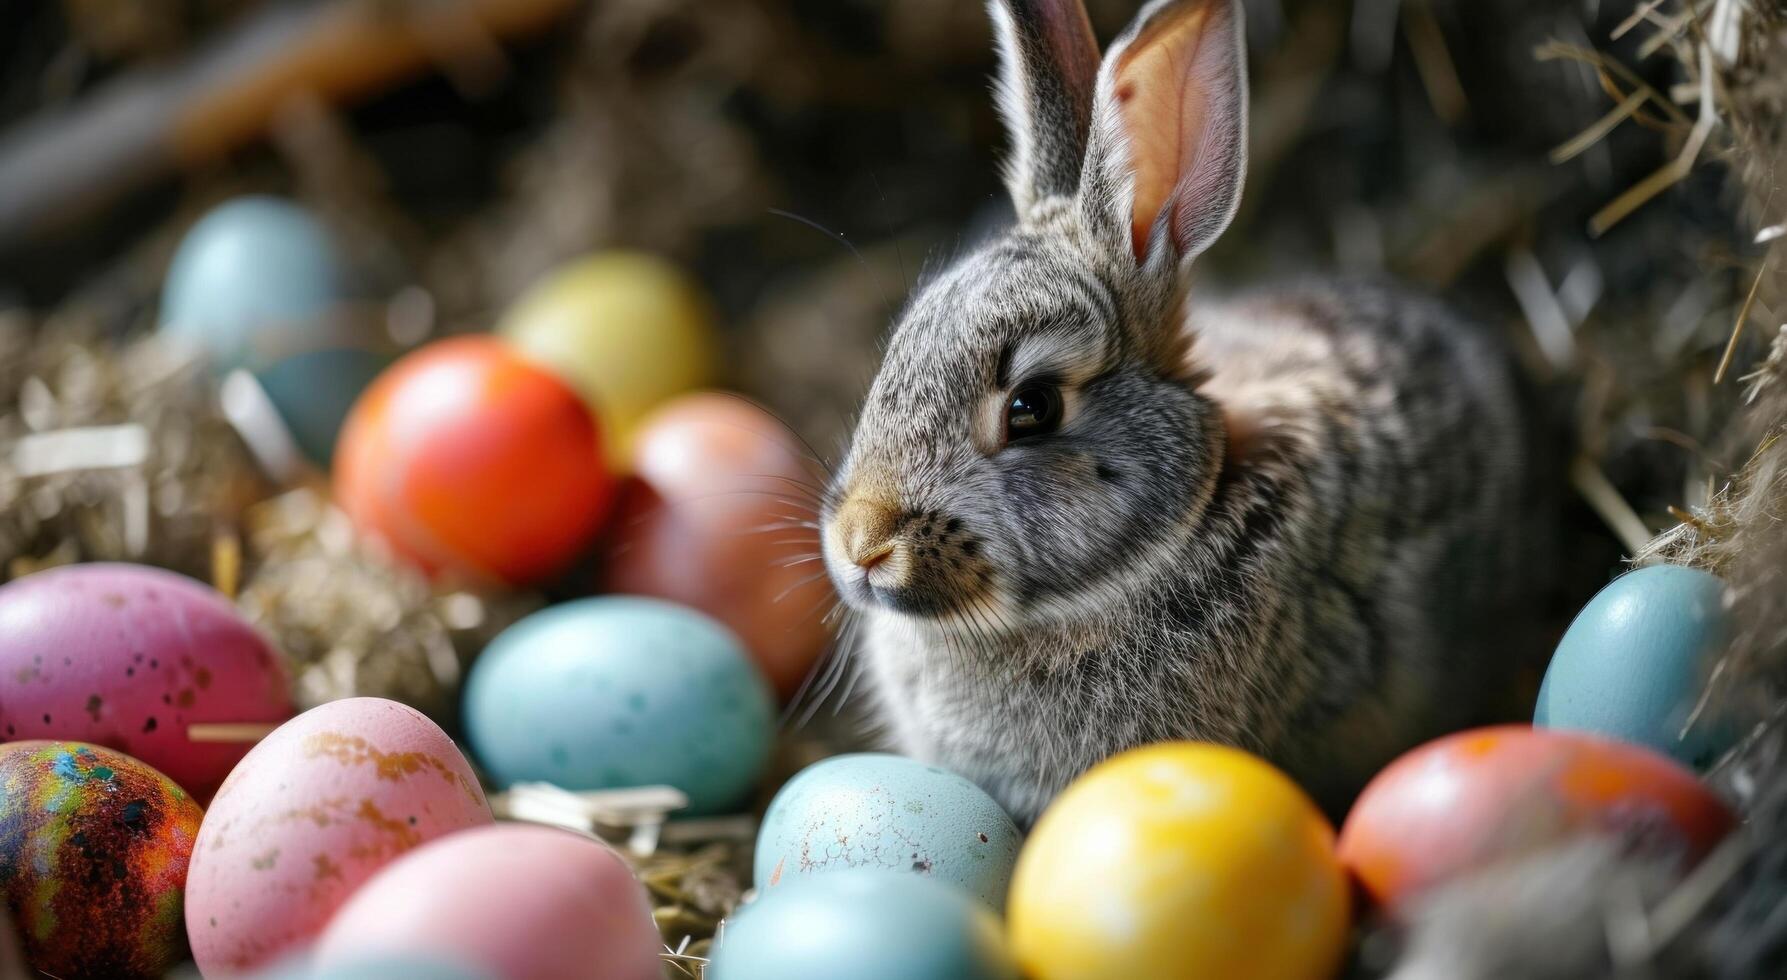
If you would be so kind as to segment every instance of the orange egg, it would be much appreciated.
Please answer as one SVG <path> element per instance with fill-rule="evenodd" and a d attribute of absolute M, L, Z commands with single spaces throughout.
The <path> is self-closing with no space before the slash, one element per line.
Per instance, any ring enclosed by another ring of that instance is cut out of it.
<path fill-rule="evenodd" d="M 1735 825 L 1731 811 L 1684 767 L 1652 750 L 1585 734 L 1512 725 L 1469 731 L 1438 739 L 1403 755 L 1371 781 L 1346 818 L 1339 841 L 1339 855 L 1374 900 L 1388 907 L 1470 870 L 1554 844 L 1571 835 L 1600 832 L 1634 835 L 1639 846 L 1679 854 L 1686 861 L 1698 860 Z"/>
<path fill-rule="evenodd" d="M 636 429 L 630 463 L 637 480 L 629 482 L 599 580 L 600 591 L 655 596 L 691 606 L 719 619 L 737 633 L 779 693 L 786 698 L 798 689 L 828 640 L 824 619 L 834 599 L 820 559 L 816 518 L 819 483 L 800 441 L 772 415 L 741 397 L 708 391 L 681 397 L 659 408 Z"/>
<path fill-rule="evenodd" d="M 378 378 L 356 404 L 345 425 L 337 452 L 335 489 L 338 501 L 362 531 L 384 539 L 394 552 L 433 573 L 529 585 L 561 571 L 589 545 L 610 509 L 615 485 L 605 467 L 596 421 L 578 394 L 552 374 L 524 360 L 493 338 L 477 336 L 443 340 L 410 354 Z"/>

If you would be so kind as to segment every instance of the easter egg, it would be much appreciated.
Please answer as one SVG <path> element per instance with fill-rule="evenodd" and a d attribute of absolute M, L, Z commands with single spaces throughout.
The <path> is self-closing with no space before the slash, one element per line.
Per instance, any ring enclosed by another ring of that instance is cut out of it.
<path fill-rule="evenodd" d="M 1656 565 L 1629 572 L 1605 587 L 1578 614 L 1558 646 L 1545 675 L 1533 719 L 1536 726 L 1587 731 L 1650 747 L 1689 765 L 1705 766 L 1732 743 L 1732 732 L 1712 718 L 1691 718 L 1709 669 L 1730 634 L 1730 623 L 1722 605 L 1723 585 L 1713 574 L 1681 566 Z"/>
<path fill-rule="evenodd" d="M 32 741 L 0 743 L 0 884 L 9 914 L 18 928 L 26 961 L 35 969 L 62 978 L 158 978 L 185 958 L 186 944 L 181 915 L 187 868 L 203 814 L 197 804 L 166 776 L 128 755 L 78 742 Z"/>
<path fill-rule="evenodd" d="M 187 232 L 170 265 L 163 293 L 160 320 L 162 334 L 204 351 L 220 369 L 267 364 L 294 350 L 317 346 L 313 332 L 329 329 L 320 321 L 335 309 L 345 295 L 345 280 L 328 233 L 306 209 L 275 197 L 252 196 L 233 199 L 214 208 Z"/>
<path fill-rule="evenodd" d="M 287 965 L 254 974 L 252 980 L 502 980 L 495 975 L 437 954 L 373 954 L 326 964 L 314 964 L 304 957 L 296 957 Z"/>
<path fill-rule="evenodd" d="M 339 435 L 347 417 L 358 398 L 391 363 L 391 358 L 375 351 L 352 348 L 330 348 L 299 353 L 284 358 L 257 373 L 258 380 L 302 452 L 312 461 L 326 466 L 331 463 Z"/>
<path fill-rule="evenodd" d="M 865 868 L 911 873 L 948 882 L 997 910 L 1002 908 L 1022 837 L 1015 825 L 994 800 L 968 780 L 940 768 L 899 756 L 871 753 L 836 756 L 803 769 L 778 792 L 764 816 L 754 856 L 754 880 L 759 891 L 772 891 L 807 875 Z"/>
<path fill-rule="evenodd" d="M 609 251 L 578 259 L 550 273 L 521 297 L 498 327 L 501 334 L 529 357 L 556 370 L 588 397 L 610 427 L 614 461 L 624 461 L 632 432 L 646 412 L 669 397 L 709 383 L 716 367 L 718 345 L 711 310 L 699 287 L 671 263 L 640 252 Z"/>
<path fill-rule="evenodd" d="M 982 903 L 943 882 L 912 875 L 864 868 L 803 879 L 762 895 L 728 922 L 707 968 L 706 980 L 832 980 L 846 976 L 856 980 L 1017 980 L 1018 973 L 1001 937 L 998 918 Z"/>
<path fill-rule="evenodd" d="M 492 816 L 475 776 L 450 739 L 433 722 L 407 706 L 378 698 L 352 698 L 321 704 L 283 725 L 254 747 L 234 769 L 214 799 L 195 846 L 187 888 L 186 924 L 195 960 L 206 975 L 240 972 L 268 965 L 314 938 L 348 895 L 390 861 L 424 843 L 452 832 L 491 823 Z"/>
<path fill-rule="evenodd" d="M 786 699 L 798 689 L 830 638 L 823 620 L 835 600 L 820 557 L 817 517 L 818 484 L 799 439 L 769 413 L 738 396 L 709 392 L 680 397 L 646 419 L 637 431 L 630 468 L 637 477 L 619 509 L 598 590 L 655 596 L 698 608 L 730 626 L 743 640 L 778 692 Z"/>
<path fill-rule="evenodd" d="M 1010 896 L 1009 935 L 1025 975 L 1040 980 L 1125 977 L 1172 978 L 1316 978 L 1335 975 L 1341 963 L 1349 922 L 1349 888 L 1334 852 L 1333 830 L 1311 801 L 1286 775 L 1238 748 L 1177 741 L 1136 749 L 1115 756 L 1078 778 L 1045 810 L 1018 860 Z"/>
<path fill-rule="evenodd" d="M 340 909 L 317 944 L 316 963 L 322 969 L 374 953 L 430 953 L 484 969 L 506 980 L 659 980 L 661 940 L 645 892 L 618 855 L 593 839 L 555 828 L 515 824 L 504 824 L 455 834 L 412 851 L 373 877 Z"/>
<path fill-rule="evenodd" d="M 334 489 L 339 503 L 362 531 L 384 540 L 393 551 L 432 572 L 450 572 L 520 585 L 537 582 L 558 572 L 584 550 L 608 513 L 613 487 L 603 461 L 596 422 L 574 391 L 548 372 L 525 361 L 492 337 L 461 337 L 437 342 L 406 356 L 373 383 L 351 412 L 337 448 Z"/>
<path fill-rule="evenodd" d="M 773 704 L 767 688 L 734 636 L 721 625 L 694 610 L 638 597 L 597 597 L 556 605 L 522 619 L 497 636 L 474 664 L 465 688 L 463 720 L 473 753 L 492 776 L 502 783 L 544 780 L 575 791 L 656 784 L 674 786 L 689 796 L 691 813 L 718 813 L 745 803 L 768 758 L 773 726 Z"/>
<path fill-rule="evenodd" d="M 1730 810 L 1682 766 L 1651 750 L 1577 732 L 1499 726 L 1460 733 L 1430 742 L 1400 757 L 1369 783 L 1345 819 L 1339 842 L 1340 857 L 1376 902 L 1391 907 L 1463 872 L 1534 851 L 1583 832 L 1634 835 L 1636 845 L 1693 860 L 1710 850 L 1735 824 Z"/>
<path fill-rule="evenodd" d="M 113 747 L 148 763 L 200 798 L 208 798 L 249 747 L 241 744 L 193 742 L 187 735 L 192 724 L 278 722 L 293 714 L 288 678 L 274 651 L 219 592 L 181 575 L 147 566 L 91 562 L 32 573 L 0 588 L 0 731 L 6 739 L 65 738 Z"/>

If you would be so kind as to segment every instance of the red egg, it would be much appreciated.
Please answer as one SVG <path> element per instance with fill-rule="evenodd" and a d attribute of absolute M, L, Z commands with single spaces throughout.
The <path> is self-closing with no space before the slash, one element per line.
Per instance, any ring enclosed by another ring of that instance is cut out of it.
<path fill-rule="evenodd" d="M 786 698 L 797 690 L 827 643 L 828 631 L 823 620 L 834 602 L 820 555 L 816 518 L 819 485 L 799 439 L 770 414 L 741 397 L 711 392 L 684 396 L 661 407 L 637 429 L 631 459 L 634 474 L 617 518 L 599 582 L 601 591 L 655 596 L 691 606 L 720 620 L 737 633 L 779 693 Z"/>
<path fill-rule="evenodd" d="M 356 404 L 345 425 L 336 455 L 335 486 L 338 501 L 363 531 L 384 539 L 394 552 L 433 573 L 530 585 L 560 572 L 588 546 L 610 508 L 614 482 L 605 467 L 596 420 L 577 394 L 556 376 L 525 361 L 494 338 L 479 336 L 442 340 L 409 355 L 379 377 Z"/>
<path fill-rule="evenodd" d="M 1644 748 L 1580 733 L 1510 725 L 1473 730 L 1442 738 L 1406 753 L 1372 780 L 1349 813 L 1339 839 L 1339 855 L 1372 898 L 1387 908 L 1470 870 L 1539 849 L 1575 835 L 1600 832 L 1631 836 L 1636 846 L 1680 855 L 1693 862 L 1710 850 L 1736 823 L 1731 811 L 1687 770 L 1667 757 Z"/>

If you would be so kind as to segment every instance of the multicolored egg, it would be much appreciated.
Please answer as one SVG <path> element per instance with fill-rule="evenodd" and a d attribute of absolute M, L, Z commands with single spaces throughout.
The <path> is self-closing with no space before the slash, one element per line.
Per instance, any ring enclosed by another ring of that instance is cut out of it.
<path fill-rule="evenodd" d="M 312 964 L 307 957 L 295 957 L 287 964 L 254 974 L 252 980 L 504 980 L 495 975 L 439 955 L 441 954 L 372 954 L 322 965 Z"/>
<path fill-rule="evenodd" d="M 610 508 L 614 485 L 604 463 L 596 420 L 574 391 L 549 372 L 526 361 L 494 338 L 468 336 L 436 342 L 405 357 L 377 380 L 355 406 L 342 433 L 335 461 L 336 498 L 362 531 L 384 540 L 394 552 L 430 571 L 525 585 L 559 573 L 589 545 Z"/>
<path fill-rule="evenodd" d="M 270 965 L 317 936 L 342 902 L 372 875 L 399 856 L 437 837 L 492 822 L 491 812 L 471 768 L 444 732 L 413 708 L 378 698 L 351 698 L 323 704 L 286 723 L 253 748 L 230 775 L 214 799 L 194 849 L 187 890 L 186 924 L 195 960 L 206 975 L 238 973 Z"/>
<path fill-rule="evenodd" d="M 412 851 L 373 877 L 339 910 L 318 942 L 315 961 L 321 971 L 378 953 L 431 954 L 482 969 L 505 980 L 661 980 L 661 942 L 645 892 L 618 855 L 593 839 L 555 828 L 504 823 L 454 834 Z"/>
<path fill-rule="evenodd" d="M 517 622 L 494 639 L 476 661 L 466 683 L 463 720 L 475 756 L 499 783 L 539 779 L 577 790 L 669 784 L 689 795 L 691 813 L 719 813 L 745 804 L 770 754 L 774 715 L 772 695 L 735 637 L 720 624 L 695 610 L 639 597 L 596 597 L 555 605 Z"/>
<path fill-rule="evenodd" d="M 835 600 L 821 561 L 816 519 L 819 482 L 797 437 L 767 412 L 739 396 L 708 392 L 682 397 L 664 406 L 639 425 L 633 448 L 630 470 L 637 476 L 619 510 L 599 582 L 599 591 L 655 596 L 695 607 L 727 624 L 741 637 L 778 692 L 787 699 L 799 688 L 830 638 L 823 619 Z"/>
<path fill-rule="evenodd" d="M 293 714 L 287 674 L 271 647 L 217 591 L 176 573 L 134 564 L 91 563 L 59 567 L 30 575 L 0 587 L 0 733 L 6 739 L 67 738 L 108 746 L 143 760 L 201 799 L 209 797 L 249 747 L 239 744 L 193 742 L 188 736 L 188 726 L 204 723 L 280 722 Z"/>
<path fill-rule="evenodd" d="M 764 894 L 729 921 L 707 967 L 706 980 L 832 980 L 846 976 L 856 980 L 1017 980 L 1018 972 L 1004 944 L 998 919 L 985 905 L 946 883 L 912 875 L 865 868 L 807 878 Z"/>
<path fill-rule="evenodd" d="M 1583 733 L 1502 726 L 1455 734 L 1423 745 L 1399 758 L 1370 782 L 1347 816 L 1339 840 L 1339 855 L 1373 900 L 1389 908 L 1472 869 L 1531 852 L 1581 833 L 1630 834 L 1637 846 L 1697 861 L 1735 825 L 1731 811 L 1686 769 L 1654 751 Z"/>
<path fill-rule="evenodd" d="M 63 978 L 160 978 L 187 954 L 181 910 L 189 860 L 203 815 L 198 805 L 167 777 L 130 756 L 84 743 L 33 740 L 0 744 L 0 888 L 31 968 Z"/>
<path fill-rule="evenodd" d="M 671 263 L 643 253 L 616 250 L 587 256 L 555 270 L 521 297 L 498 327 L 501 334 L 529 357 L 559 372 L 589 399 L 609 426 L 612 458 L 617 465 L 627 459 L 633 431 L 647 411 L 671 396 L 709 384 L 716 368 L 718 346 L 711 309 L 699 286 Z"/>
<path fill-rule="evenodd" d="M 1114 977 L 1183 978 L 1317 978 L 1335 975 L 1341 965 L 1349 924 L 1349 886 L 1335 856 L 1333 829 L 1305 794 L 1286 775 L 1241 749 L 1177 741 L 1136 749 L 1115 756 L 1078 778 L 1041 816 L 1019 858 L 1011 889 L 1008 923 L 1012 947 L 1027 975 L 1038 980 L 1101 980 Z"/>
<path fill-rule="evenodd" d="M 907 758 L 883 754 L 853 754 L 829 758 L 806 768 L 780 790 L 763 817 L 754 857 L 754 880 L 759 891 L 771 892 L 808 875 L 866 868 L 915 874 L 948 882 L 995 909 L 1004 909 L 1007 889 L 1022 838 L 1015 824 L 994 800 L 972 783 L 954 773 Z"/>
<path fill-rule="evenodd" d="M 1691 766 L 1708 766 L 1733 742 L 1734 732 L 1717 717 L 1693 715 L 1712 664 L 1731 634 L 1731 625 L 1723 604 L 1724 585 L 1717 577 L 1700 570 L 1674 565 L 1656 565 L 1635 570 L 1611 582 L 1584 607 L 1563 637 L 1546 672 L 1534 715 L 1535 726 L 1587 731 L 1649 747 Z"/>

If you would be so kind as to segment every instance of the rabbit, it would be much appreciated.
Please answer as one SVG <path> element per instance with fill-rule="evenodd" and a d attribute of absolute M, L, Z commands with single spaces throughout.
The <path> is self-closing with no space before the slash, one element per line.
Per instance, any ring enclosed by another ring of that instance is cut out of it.
<path fill-rule="evenodd" d="M 860 631 L 858 657 L 875 718 L 899 751 L 970 777 L 1026 825 L 1075 777 L 1120 750 L 1160 740 L 1197 739 L 1240 746 L 1278 764 L 1334 813 L 1398 751 L 1470 719 L 1520 656 L 1498 635 L 1522 582 L 1521 506 L 1530 453 L 1518 371 L 1507 347 L 1431 300 L 1371 282 L 1308 283 L 1215 301 L 1192 295 L 1190 268 L 1235 216 L 1245 171 L 1247 88 L 1240 0 L 1153 0 L 1102 59 L 1081 0 L 991 0 L 1000 67 L 996 97 L 1012 143 L 1004 171 L 1017 222 L 920 286 L 899 318 L 820 510 L 821 557 Z"/>

